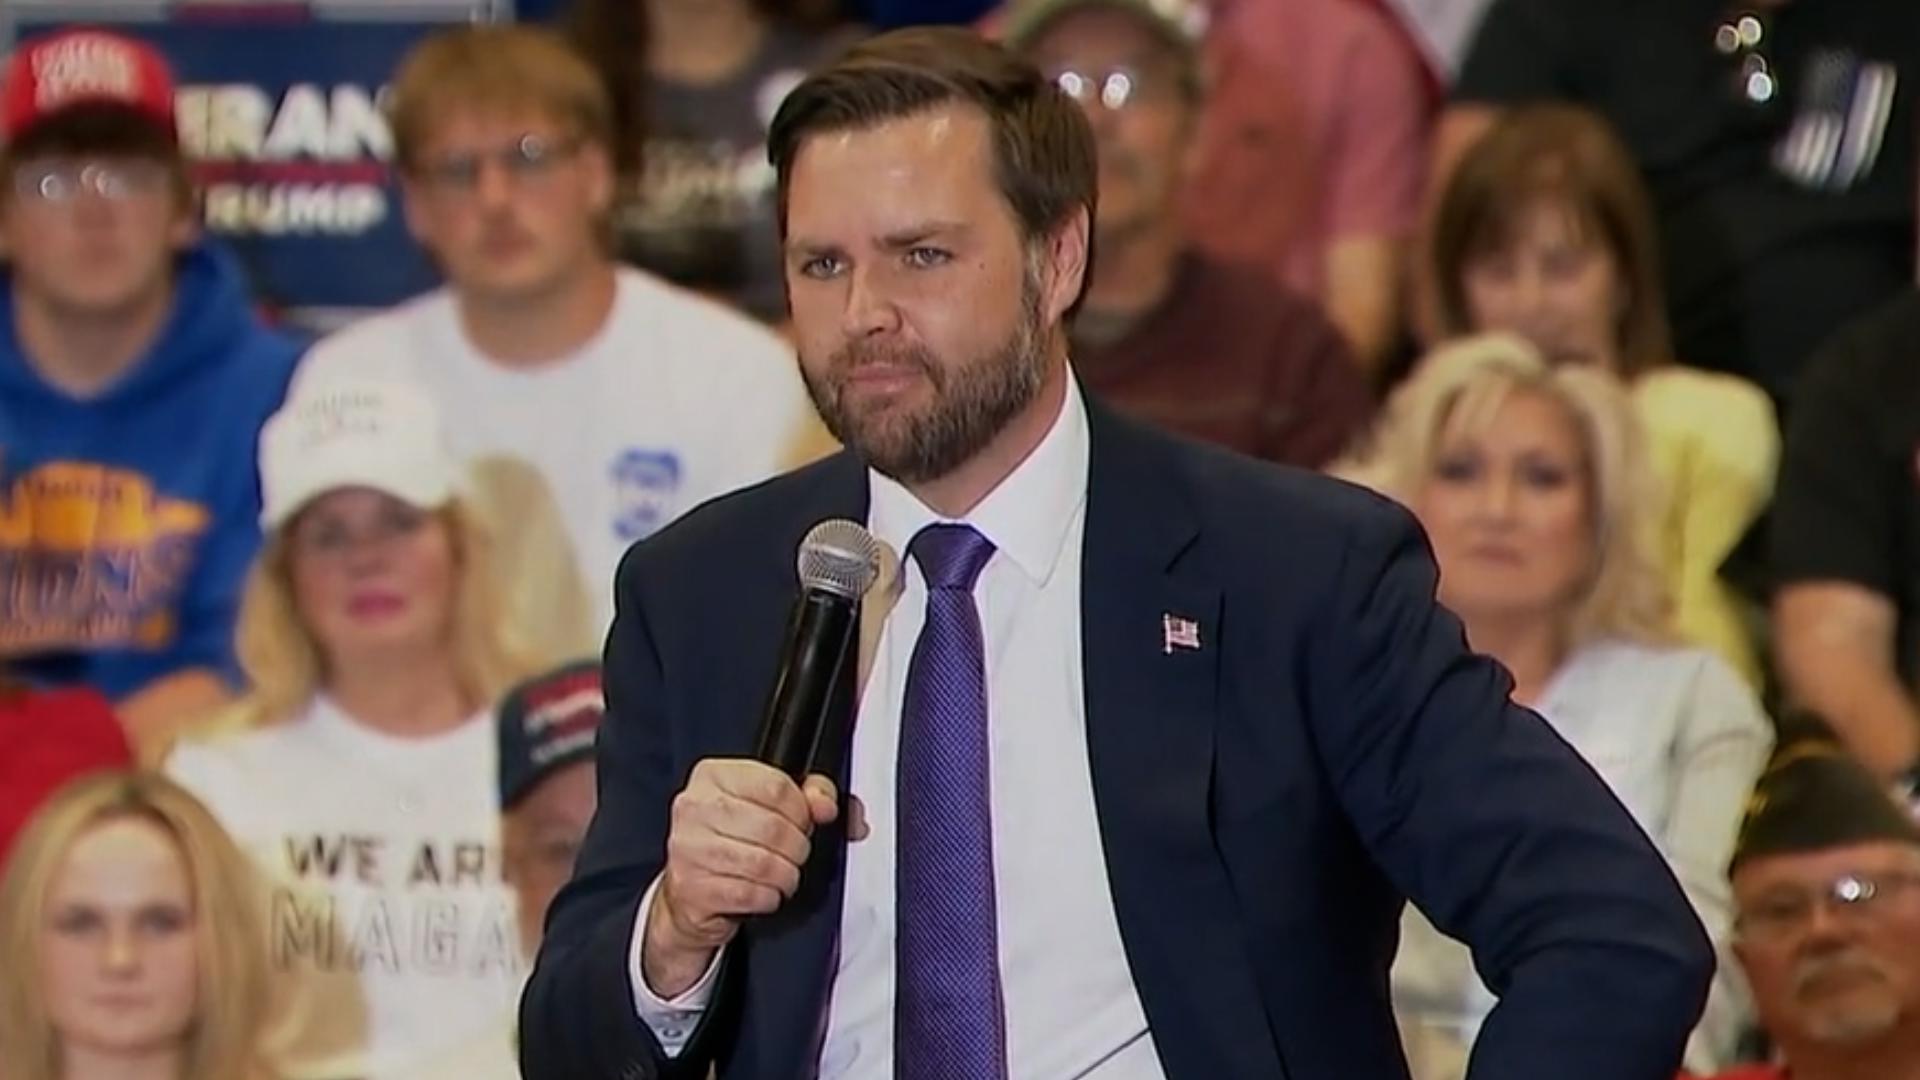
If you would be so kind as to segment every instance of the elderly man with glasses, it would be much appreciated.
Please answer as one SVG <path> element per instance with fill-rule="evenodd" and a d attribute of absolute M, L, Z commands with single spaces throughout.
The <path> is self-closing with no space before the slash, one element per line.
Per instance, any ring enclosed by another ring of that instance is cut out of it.
<path fill-rule="evenodd" d="M 1070 328 L 1073 361 L 1079 378 L 1108 402 L 1147 421 L 1248 455 L 1292 465 L 1319 467 L 1338 454 L 1365 425 L 1374 408 L 1366 377 L 1340 332 L 1316 303 L 1251 266 L 1224 262 L 1192 245 L 1178 212 L 1197 163 L 1195 141 L 1206 91 L 1194 20 L 1181 17 L 1189 8 L 1162 0 L 1036 0 L 1009 10 L 1006 41 L 1083 106 L 1096 139 L 1099 167 L 1093 268 L 1083 304 Z"/>
<path fill-rule="evenodd" d="M 1776 1052 L 1771 1062 L 1725 1073 L 1721 1080 L 1908 1080 L 1920 1077 L 1920 829 L 1885 789 L 1836 747 L 1815 740 L 1785 747 L 1757 787 L 1730 869 L 1736 907 L 1735 952 L 1751 984 L 1760 1019 Z"/>

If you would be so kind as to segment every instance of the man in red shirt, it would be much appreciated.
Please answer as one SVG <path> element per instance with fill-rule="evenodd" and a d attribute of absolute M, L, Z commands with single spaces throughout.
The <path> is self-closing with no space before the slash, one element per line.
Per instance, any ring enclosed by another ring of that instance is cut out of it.
<path fill-rule="evenodd" d="M 1399 342 L 1406 246 L 1417 224 L 1432 116 L 1423 59 L 1376 0 L 1150 0 L 1150 6 L 1196 30 L 1208 84 L 1192 137 L 1194 148 L 1176 210 L 1193 247 L 1215 259 L 1260 266 L 1286 287 L 1320 304 L 1369 375 L 1379 372 Z M 993 36 L 1049 0 L 1007 0 L 979 25 Z"/>
<path fill-rule="evenodd" d="M 1837 747 L 1819 740 L 1785 747 L 1758 785 L 1730 869 L 1736 909 L 1735 951 L 1749 979 L 1762 1025 L 1774 1047 L 1776 1064 L 1746 1066 L 1721 1075 L 1722 1080 L 1920 1080 L 1920 828 L 1883 788 Z"/>

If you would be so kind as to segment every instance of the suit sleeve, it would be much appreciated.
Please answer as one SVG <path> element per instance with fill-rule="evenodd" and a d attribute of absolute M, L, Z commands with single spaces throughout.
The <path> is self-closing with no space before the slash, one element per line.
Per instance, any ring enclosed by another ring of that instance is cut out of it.
<path fill-rule="evenodd" d="M 617 577 L 616 613 L 605 651 L 603 676 L 607 708 L 597 740 L 598 805 L 570 882 L 553 901 L 535 968 L 522 998 L 520 1062 L 525 1080 L 564 1080 L 704 1077 L 713 1052 L 705 1021 L 682 1052 L 670 1060 L 635 1009 L 629 961 L 637 914 L 645 893 L 662 869 L 672 800 L 684 780 L 674 766 L 668 732 L 664 673 L 641 599 L 647 566 L 643 546 L 627 553 Z"/>
<path fill-rule="evenodd" d="M 1460 623 L 1435 602 L 1437 572 L 1423 535 L 1403 509 L 1376 501 L 1354 526 L 1317 647 L 1311 711 L 1320 753 L 1344 809 L 1378 865 L 1441 931 L 1469 945 L 1483 980 L 1500 997 L 1475 1046 L 1470 1080 L 1663 1080 L 1676 1074 L 1689 1033 L 1701 1013 L 1714 964 L 1711 948 L 1680 887 L 1653 845 L 1597 775 L 1537 715 L 1509 703 L 1511 682 L 1499 665 L 1468 653 Z"/>

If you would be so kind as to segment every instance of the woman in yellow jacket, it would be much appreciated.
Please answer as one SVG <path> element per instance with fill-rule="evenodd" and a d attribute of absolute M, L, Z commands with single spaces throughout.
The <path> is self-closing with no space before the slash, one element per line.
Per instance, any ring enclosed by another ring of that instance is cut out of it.
<path fill-rule="evenodd" d="M 1540 105 L 1511 110 L 1468 151 L 1439 196 L 1429 232 L 1427 254 L 1442 335 L 1448 338 L 1490 330 L 1518 331 L 1555 361 L 1599 364 L 1630 385 L 1666 502 L 1654 539 L 1670 578 L 1677 630 L 1685 639 L 1716 651 L 1757 688 L 1762 680 L 1758 652 L 1736 596 L 1719 576 L 1721 565 L 1770 499 L 1779 453 L 1779 433 L 1771 399 L 1747 381 L 1675 363 L 1660 277 L 1658 245 L 1649 197 L 1631 156 L 1602 119 L 1578 106 Z"/>

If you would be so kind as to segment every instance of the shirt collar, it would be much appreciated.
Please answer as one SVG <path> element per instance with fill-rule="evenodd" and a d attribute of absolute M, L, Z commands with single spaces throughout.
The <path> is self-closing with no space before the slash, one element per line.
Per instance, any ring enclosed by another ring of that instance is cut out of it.
<path fill-rule="evenodd" d="M 909 543 L 922 528 L 937 522 L 966 524 L 976 529 L 1036 584 L 1045 585 L 1061 558 L 1070 526 L 1084 505 L 1088 478 L 1089 441 L 1085 405 L 1075 377 L 1069 372 L 1063 404 L 1049 431 L 1032 453 L 968 514 L 957 520 L 936 513 L 898 482 L 869 468 L 871 531 L 906 562 Z"/>

